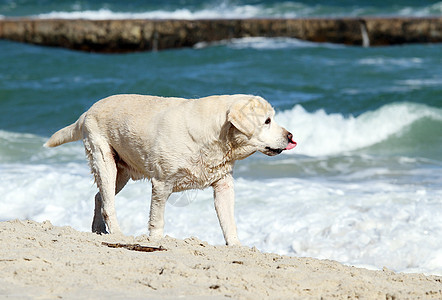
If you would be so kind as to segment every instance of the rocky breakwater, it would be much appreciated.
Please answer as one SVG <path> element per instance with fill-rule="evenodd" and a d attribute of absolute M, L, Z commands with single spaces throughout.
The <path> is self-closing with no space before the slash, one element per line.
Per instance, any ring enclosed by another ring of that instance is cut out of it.
<path fill-rule="evenodd" d="M 373 46 L 412 43 L 437 43 L 442 42 L 442 17 L 414 18 L 401 17 L 389 18 L 363 17 L 365 18 L 342 18 L 292 19 L 228 19 L 206 20 L 143 20 L 139 19 L 121 20 L 76 20 L 54 19 L 6 19 L 0 20 L 0 38 L 21 42 L 95 52 L 115 53 L 124 52 L 156 50 L 185 47 L 191 47 L 200 42 L 212 42 L 234 38 L 251 37 L 288 37 L 317 42 L 340 43 L 350 45 Z"/>

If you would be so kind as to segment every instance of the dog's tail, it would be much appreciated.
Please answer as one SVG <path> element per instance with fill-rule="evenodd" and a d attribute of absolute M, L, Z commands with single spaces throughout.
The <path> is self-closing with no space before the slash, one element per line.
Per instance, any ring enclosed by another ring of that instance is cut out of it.
<path fill-rule="evenodd" d="M 83 123 L 86 113 L 85 111 L 79 118 L 76 122 L 68 126 L 61 129 L 53 134 L 50 138 L 44 145 L 44 147 L 56 147 L 65 143 L 76 141 L 82 139 L 82 131 Z"/>

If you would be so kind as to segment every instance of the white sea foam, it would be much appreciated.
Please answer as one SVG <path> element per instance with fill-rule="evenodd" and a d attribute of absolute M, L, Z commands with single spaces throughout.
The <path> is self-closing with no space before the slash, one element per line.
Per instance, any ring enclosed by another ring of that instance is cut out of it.
<path fill-rule="evenodd" d="M 312 113 L 308 112 L 300 105 L 296 105 L 293 109 L 277 113 L 276 120 L 287 128 L 293 131 L 295 139 L 298 143 L 297 151 L 285 152 L 290 153 L 304 154 L 312 156 L 331 155 L 352 151 L 375 145 L 385 140 L 394 135 L 400 134 L 410 126 L 414 122 L 426 117 L 441 121 L 442 119 L 442 110 L 423 105 L 408 103 L 397 103 L 384 106 L 374 111 L 368 112 L 356 117 L 333 113 L 328 114 L 322 109 Z"/>
<path fill-rule="evenodd" d="M 324 5 L 308 5 L 297 2 L 289 2 L 275 3 L 271 5 L 260 5 L 234 4 L 222 1 L 214 5 L 207 5 L 203 7 L 195 9 L 185 8 L 177 8 L 169 10 L 130 11 L 129 12 L 115 11 L 108 8 L 103 8 L 95 10 L 81 10 L 81 6 L 77 5 L 72 5 L 73 11 L 53 11 L 34 15 L 35 18 L 50 19 L 140 19 L 212 19 L 272 17 L 277 18 L 290 18 L 314 16 L 353 16 L 370 15 L 375 14 L 413 16 L 417 16 L 438 15 L 442 13 L 442 1 L 429 6 L 415 7 L 389 8 L 380 10 L 372 7 L 340 7 L 338 10 L 336 7 Z"/>
<path fill-rule="evenodd" d="M 327 46 L 336 48 L 341 46 L 335 44 L 323 43 L 320 44 L 301 40 L 294 38 L 283 38 L 275 37 L 277 38 L 257 37 L 247 37 L 243 38 L 236 38 L 227 40 L 223 40 L 214 42 L 200 42 L 194 45 L 194 48 L 198 49 L 207 47 L 212 46 L 226 46 L 235 49 L 244 49 L 271 50 L 280 49 L 303 48 L 308 48 L 321 46 L 322 47 Z"/>
<path fill-rule="evenodd" d="M 268 50 L 283 49 L 306 48 L 315 48 L 319 47 L 324 48 L 331 48 L 336 49 L 346 47 L 341 45 L 329 43 L 319 43 L 302 40 L 294 38 L 275 37 L 271 38 L 267 37 L 246 37 L 244 38 L 239 38 L 204 44 L 204 42 L 200 44 L 196 44 L 195 47 L 218 45 L 225 45 L 228 47 L 235 49 L 245 49 Z"/>
<path fill-rule="evenodd" d="M 441 191 L 417 185 L 398 185 L 393 181 L 377 180 L 330 181 L 311 178 L 304 179 L 288 178 L 260 180 L 237 178 L 235 182 L 237 204 L 236 209 L 239 236 L 245 245 L 256 246 L 262 250 L 292 255 L 334 259 L 347 264 L 368 265 L 374 268 L 387 267 L 397 271 L 417 271 L 442 275 L 442 262 L 440 258 L 440 250 L 442 246 L 442 214 Z M 48 219 L 56 225 L 69 225 L 79 230 L 89 231 L 93 212 L 93 197 L 96 192 L 86 162 L 47 165 L 43 164 L 1 164 L 2 184 L 0 188 L 0 220 L 8 220 L 16 218 L 43 221 Z M 193 202 L 186 206 L 167 205 L 165 234 L 180 238 L 195 236 L 215 244 L 223 244 L 223 239 L 213 205 L 212 192 L 208 189 L 198 192 Z M 129 184 L 117 197 L 116 206 L 119 220 L 124 233 L 135 235 L 147 233 L 150 193 L 150 183 L 144 181 Z"/>
<path fill-rule="evenodd" d="M 405 7 L 399 10 L 397 14 L 404 16 L 411 16 L 422 17 L 430 15 L 441 15 L 442 13 L 442 2 L 438 2 L 428 6 L 419 8 L 411 7 Z"/>
<path fill-rule="evenodd" d="M 395 58 L 375 57 L 368 57 L 370 58 L 366 58 L 360 59 L 356 62 L 361 65 L 374 65 L 378 67 L 386 66 L 401 67 L 409 68 L 410 67 L 417 66 L 421 65 L 424 61 L 423 59 L 418 57 L 406 58 Z"/>
<path fill-rule="evenodd" d="M 35 15 L 34 17 L 38 18 L 85 19 L 222 19 L 243 18 L 266 17 L 284 17 L 289 18 L 298 17 L 304 15 L 308 15 L 314 11 L 310 6 L 298 3 L 292 3 L 288 2 L 271 6 L 257 5 L 235 5 L 226 3 L 223 1 L 216 5 L 208 5 L 202 8 L 196 9 L 180 8 L 169 10 L 154 10 L 138 12 L 123 12 L 113 11 L 107 8 L 103 8 L 96 10 L 56 11 Z"/>
<path fill-rule="evenodd" d="M 413 87 L 417 87 L 434 86 L 442 86 L 442 79 L 434 78 L 427 78 L 423 79 L 411 79 L 398 81 L 399 84 Z"/>
<path fill-rule="evenodd" d="M 253 6 L 243 5 L 245 6 L 235 6 L 228 9 L 221 7 L 217 9 L 204 9 L 193 11 L 187 8 L 177 9 L 172 11 L 160 10 L 141 12 L 115 12 L 104 8 L 97 10 L 73 11 L 68 12 L 64 11 L 56 11 L 37 15 L 33 17 L 44 19 L 94 19 L 98 20 L 109 19 L 190 19 L 212 19 L 235 18 L 241 18 L 254 17 L 258 13 L 259 9 Z"/>

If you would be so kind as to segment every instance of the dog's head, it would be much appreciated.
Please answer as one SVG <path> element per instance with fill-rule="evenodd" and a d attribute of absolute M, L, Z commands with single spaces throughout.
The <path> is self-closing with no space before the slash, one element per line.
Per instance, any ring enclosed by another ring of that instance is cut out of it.
<path fill-rule="evenodd" d="M 236 100 L 228 111 L 228 121 L 242 134 L 247 138 L 247 143 L 252 146 L 256 147 L 256 150 L 261 152 L 267 155 L 272 156 L 279 154 L 284 150 L 289 150 L 294 148 L 297 144 L 293 140 L 293 135 L 274 121 L 275 111 L 268 102 L 262 98 L 257 96 L 249 96 Z"/>

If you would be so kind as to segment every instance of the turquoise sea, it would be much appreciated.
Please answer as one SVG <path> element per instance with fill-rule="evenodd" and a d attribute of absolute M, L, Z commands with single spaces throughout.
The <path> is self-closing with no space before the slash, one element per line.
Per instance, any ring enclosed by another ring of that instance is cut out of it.
<path fill-rule="evenodd" d="M 284 38 L 245 38 L 183 49 L 123 54 L 96 54 L 36 46 L 0 40 L 0 221 L 15 219 L 49 220 L 56 225 L 67 225 L 89 232 L 93 213 L 93 197 L 96 192 L 81 143 L 72 143 L 51 150 L 41 146 L 54 131 L 73 122 L 96 101 L 112 94 L 133 93 L 194 98 L 215 94 L 245 93 L 259 95 L 267 99 L 277 110 L 276 120 L 292 132 L 298 145 L 295 149 L 272 158 L 257 154 L 237 164 L 234 174 L 236 179 L 236 214 L 239 236 L 244 245 L 282 254 L 333 259 L 347 264 L 375 268 L 387 267 L 397 271 L 442 274 L 442 114 L 442 44 L 425 44 L 370 48 L 314 43 Z M 181 18 L 296 17 L 381 15 L 421 16 L 442 15 L 442 1 L 363 1 L 295 1 L 130 1 L 55 1 L 8 0 L 0 2 L 0 18 L 27 16 L 38 18 Z M 195 236 L 214 244 L 222 244 L 223 240 L 214 209 L 211 190 L 174 195 L 166 209 L 166 234 L 180 238 Z M 150 182 L 130 183 L 117 198 L 117 214 L 124 233 L 134 235 L 146 233 L 150 195 Z"/>

